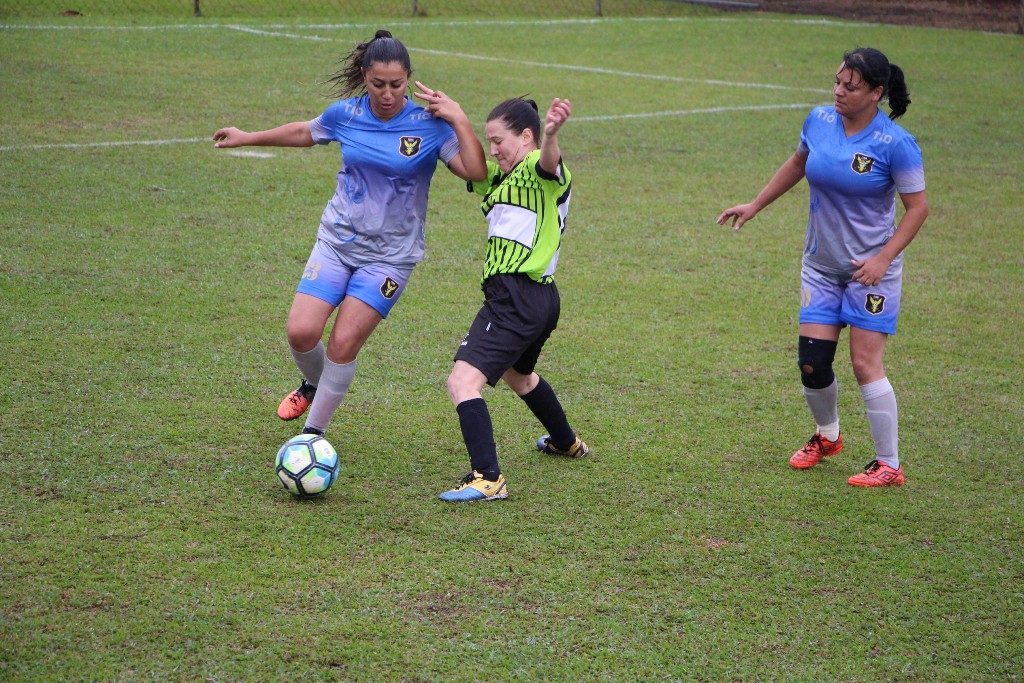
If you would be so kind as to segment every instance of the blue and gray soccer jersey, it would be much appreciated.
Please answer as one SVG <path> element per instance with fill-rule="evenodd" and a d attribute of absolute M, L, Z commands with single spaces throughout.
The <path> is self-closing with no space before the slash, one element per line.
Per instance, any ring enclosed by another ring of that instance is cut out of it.
<path fill-rule="evenodd" d="M 798 152 L 807 158 L 805 172 L 810 190 L 810 207 L 803 261 L 809 266 L 827 273 L 851 275 L 857 268 L 851 264 L 851 259 L 862 260 L 878 253 L 895 231 L 895 193 L 913 193 L 925 190 L 922 154 L 914 137 L 892 121 L 880 110 L 867 128 L 856 135 L 846 137 L 841 117 L 830 105 L 813 109 L 804 122 Z M 902 254 L 890 266 L 890 273 L 901 272 Z"/>
<path fill-rule="evenodd" d="M 457 138 L 450 125 L 407 99 L 403 110 L 389 121 L 381 121 L 371 110 L 368 96 L 362 96 L 335 102 L 309 124 L 313 140 L 324 145 L 336 140 L 341 146 L 342 166 L 337 178 L 337 190 L 322 214 L 317 238 L 330 245 L 350 267 L 382 262 L 398 265 L 413 265 L 422 259 L 425 247 L 424 231 L 429 187 L 439 159 L 447 163 L 460 152 Z"/>

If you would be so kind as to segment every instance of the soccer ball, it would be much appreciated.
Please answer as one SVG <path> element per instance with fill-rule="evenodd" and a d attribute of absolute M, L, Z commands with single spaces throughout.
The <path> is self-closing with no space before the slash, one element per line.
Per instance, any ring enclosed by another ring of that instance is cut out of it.
<path fill-rule="evenodd" d="M 276 456 L 275 467 L 277 476 L 282 485 L 295 497 L 309 497 L 324 493 L 329 489 L 337 478 L 338 464 L 338 455 L 334 448 L 324 437 L 314 434 L 301 434 L 290 439 L 281 447 Z"/>

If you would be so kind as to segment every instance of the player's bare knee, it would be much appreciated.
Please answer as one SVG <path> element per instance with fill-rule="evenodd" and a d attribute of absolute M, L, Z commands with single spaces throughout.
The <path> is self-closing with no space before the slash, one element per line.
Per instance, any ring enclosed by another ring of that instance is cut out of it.
<path fill-rule="evenodd" d="M 865 384 L 885 375 L 884 368 L 881 362 L 872 357 L 864 356 L 853 353 L 851 355 L 851 362 L 854 374 L 858 384 Z"/>
<path fill-rule="evenodd" d="M 343 336 L 336 336 L 332 335 L 328 342 L 326 353 L 327 357 L 331 362 L 339 364 L 346 364 L 355 361 L 358 354 L 361 348 L 361 344 L 357 341 Z"/>
<path fill-rule="evenodd" d="M 522 396 L 531 392 L 536 387 L 539 382 L 539 376 L 535 373 L 531 373 L 527 375 L 522 374 L 512 369 L 510 369 L 503 374 L 502 379 L 517 395 Z"/>
<path fill-rule="evenodd" d="M 446 387 L 449 395 L 452 399 L 454 401 L 458 394 L 461 385 L 454 371 L 448 376 L 446 383 Z"/>
<path fill-rule="evenodd" d="M 798 362 L 801 372 L 801 381 L 805 387 L 813 389 L 821 389 L 830 386 L 835 379 L 833 367 L 837 346 L 837 342 L 800 336 L 798 346 Z"/>
<path fill-rule="evenodd" d="M 317 345 L 320 340 L 320 335 L 313 331 L 297 326 L 289 326 L 287 330 L 287 338 L 289 346 L 293 349 L 301 353 L 310 351 Z"/>

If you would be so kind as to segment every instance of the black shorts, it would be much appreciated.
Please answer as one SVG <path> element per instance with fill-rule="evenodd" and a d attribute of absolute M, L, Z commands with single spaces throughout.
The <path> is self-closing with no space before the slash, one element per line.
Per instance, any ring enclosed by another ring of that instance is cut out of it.
<path fill-rule="evenodd" d="M 560 298 L 555 284 L 540 284 L 524 275 L 499 274 L 488 278 L 484 285 L 485 301 L 455 355 L 453 360 L 462 360 L 480 370 L 485 376 L 489 385 L 494 386 L 509 368 L 526 375 L 533 372 L 543 346 L 557 325 L 560 313 Z"/>

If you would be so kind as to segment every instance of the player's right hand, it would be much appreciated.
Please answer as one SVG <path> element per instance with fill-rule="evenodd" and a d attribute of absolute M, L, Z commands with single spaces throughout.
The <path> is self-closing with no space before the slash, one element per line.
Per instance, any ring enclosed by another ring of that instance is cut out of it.
<path fill-rule="evenodd" d="M 220 129 L 213 134 L 212 139 L 216 142 L 215 147 L 220 148 L 227 148 L 241 146 L 241 137 L 246 133 L 235 127 L 228 127 Z"/>

